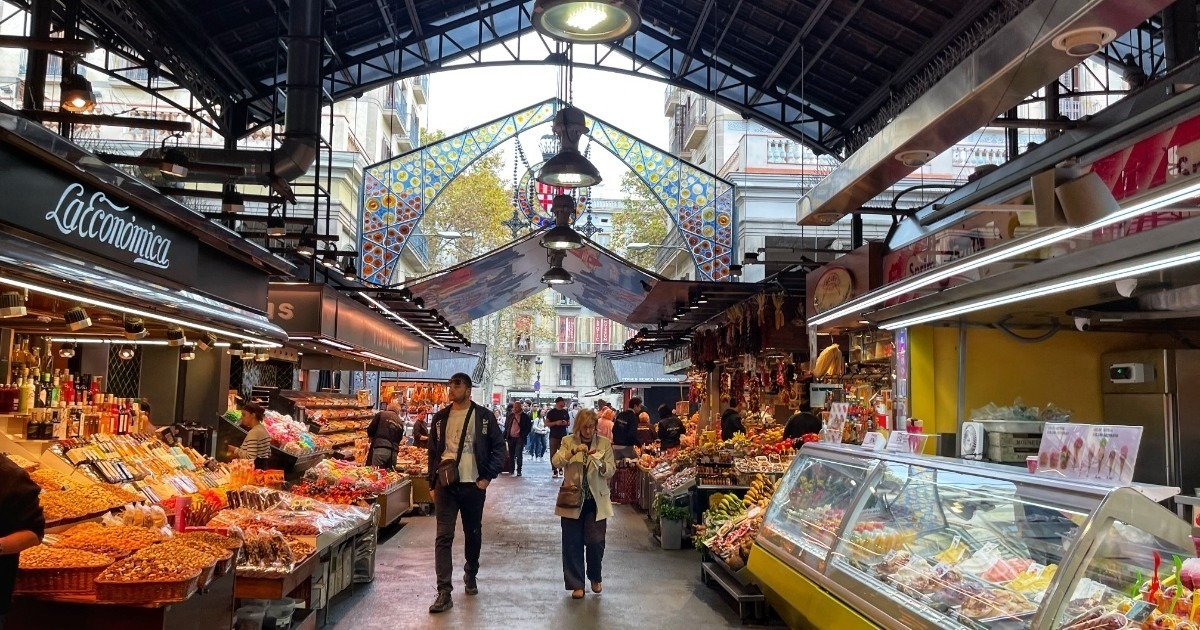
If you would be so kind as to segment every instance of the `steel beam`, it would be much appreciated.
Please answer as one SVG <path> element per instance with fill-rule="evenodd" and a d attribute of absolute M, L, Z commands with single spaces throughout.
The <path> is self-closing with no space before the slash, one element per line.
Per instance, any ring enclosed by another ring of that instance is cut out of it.
<path fill-rule="evenodd" d="M 820 0 L 818 6 L 814 9 L 789 46 L 780 57 L 776 64 L 763 82 L 766 90 L 775 85 L 779 76 L 790 62 L 818 21 L 825 13 L 832 0 Z M 758 91 L 748 105 L 756 105 L 763 95 L 763 91 Z"/>

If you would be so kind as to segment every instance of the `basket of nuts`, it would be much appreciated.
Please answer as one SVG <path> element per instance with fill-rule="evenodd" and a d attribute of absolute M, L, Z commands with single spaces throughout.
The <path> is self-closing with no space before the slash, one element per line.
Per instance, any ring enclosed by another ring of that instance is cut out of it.
<path fill-rule="evenodd" d="M 68 530 L 65 536 L 58 544 L 59 546 L 106 555 L 114 559 L 119 559 L 162 540 L 163 536 L 160 532 L 148 528 L 122 525 L 112 526 L 100 526 L 84 524 Z"/>
<path fill-rule="evenodd" d="M 95 580 L 97 601 L 128 603 L 183 601 L 198 589 L 200 579 L 207 573 L 210 577 L 215 563 L 208 555 L 181 544 L 161 543 L 144 548 L 126 559 L 117 561 L 104 570 Z"/>
<path fill-rule="evenodd" d="M 107 556 L 79 550 L 43 545 L 39 545 L 21 553 L 19 559 L 19 567 L 14 591 L 22 593 L 92 593 L 95 589 L 95 578 L 114 561 Z"/>

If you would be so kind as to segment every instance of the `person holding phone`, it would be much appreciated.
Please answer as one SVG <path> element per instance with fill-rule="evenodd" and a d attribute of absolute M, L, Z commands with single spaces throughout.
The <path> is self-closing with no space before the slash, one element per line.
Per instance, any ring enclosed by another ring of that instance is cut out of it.
<path fill-rule="evenodd" d="M 616 468 L 612 444 L 608 439 L 597 434 L 597 415 L 593 410 L 584 409 L 576 416 L 574 433 L 563 438 L 560 447 L 552 456 L 552 464 L 564 470 L 564 484 L 575 484 L 582 489 L 582 505 L 574 508 L 556 506 L 555 512 L 561 517 L 562 537 L 562 553 L 565 588 L 572 592 L 572 599 L 584 598 L 584 578 L 589 579 L 592 592 L 599 594 L 602 590 L 602 565 L 605 546 L 606 520 L 614 514 L 609 492 L 608 480 L 615 474 Z"/>

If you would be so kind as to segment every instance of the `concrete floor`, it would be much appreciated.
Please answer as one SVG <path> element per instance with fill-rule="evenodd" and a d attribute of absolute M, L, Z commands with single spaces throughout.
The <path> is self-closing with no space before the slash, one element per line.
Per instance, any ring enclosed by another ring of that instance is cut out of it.
<path fill-rule="evenodd" d="M 693 549 L 663 551 L 651 537 L 645 516 L 628 506 L 618 505 L 607 529 L 603 593 L 574 601 L 564 588 L 561 565 L 560 520 L 553 512 L 558 482 L 550 477 L 549 462 L 527 460 L 523 477 L 500 476 L 489 488 L 484 520 L 484 533 L 478 596 L 466 596 L 461 586 L 462 547 L 461 526 L 456 537 L 454 608 L 436 616 L 426 612 L 436 595 L 433 552 L 435 524 L 432 516 L 405 517 L 403 527 L 380 544 L 374 583 L 359 588 L 347 598 L 333 602 L 328 626 L 348 630 L 412 628 L 602 628 L 606 630 L 657 628 L 701 629 L 740 626 L 736 612 L 721 592 L 700 582 L 700 555 Z"/>

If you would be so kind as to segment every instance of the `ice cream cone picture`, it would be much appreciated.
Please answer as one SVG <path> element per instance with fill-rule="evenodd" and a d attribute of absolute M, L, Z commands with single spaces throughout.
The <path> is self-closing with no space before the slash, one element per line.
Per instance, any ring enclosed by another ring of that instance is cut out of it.
<path fill-rule="evenodd" d="M 1080 452 L 1084 444 L 1083 438 L 1081 436 L 1077 436 L 1073 443 L 1073 457 L 1072 462 L 1073 468 L 1077 469 L 1080 468 L 1081 463 L 1080 456 Z"/>
<path fill-rule="evenodd" d="M 1102 474 L 1105 456 L 1105 452 L 1108 442 L 1107 437 L 1101 437 L 1099 441 L 1099 448 L 1097 462 L 1097 477 Z"/>
<path fill-rule="evenodd" d="M 1129 447 L 1127 445 L 1121 446 L 1119 459 L 1120 461 L 1120 477 L 1123 478 L 1125 474 L 1125 471 L 1127 463 Z"/>
<path fill-rule="evenodd" d="M 1107 478 L 1112 480 L 1114 473 L 1114 468 L 1116 460 L 1117 453 L 1115 449 L 1108 452 L 1108 473 Z"/>
<path fill-rule="evenodd" d="M 1061 450 L 1060 454 L 1059 463 L 1059 469 L 1064 470 L 1068 469 L 1071 459 L 1070 452 L 1065 444 Z"/>

